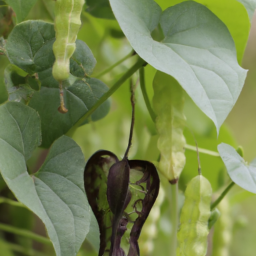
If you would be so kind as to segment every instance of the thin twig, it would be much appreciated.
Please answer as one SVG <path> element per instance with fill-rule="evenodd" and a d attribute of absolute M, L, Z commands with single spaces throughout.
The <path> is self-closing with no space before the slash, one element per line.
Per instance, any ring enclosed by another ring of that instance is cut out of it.
<path fill-rule="evenodd" d="M 139 59 L 123 76 L 106 92 L 92 107 L 83 117 L 79 119 L 75 125 L 67 132 L 67 136 L 68 134 L 72 134 L 79 126 L 83 124 L 92 113 L 103 103 L 117 90 L 120 86 L 136 72 L 139 68 L 145 64 L 145 61 L 140 58 Z"/>
<path fill-rule="evenodd" d="M 97 78 L 100 78 L 101 77 L 116 67 L 122 63 L 129 58 L 133 56 L 134 56 L 134 51 L 131 52 L 120 60 L 115 63 L 111 66 L 98 74 L 97 74 L 91 77 Z"/>
<path fill-rule="evenodd" d="M 202 148 L 198 148 L 199 153 L 201 153 L 209 155 L 216 157 L 220 157 L 219 153 L 217 152 Z M 184 148 L 188 150 L 195 151 L 197 151 L 197 148 L 194 146 L 187 144 L 186 144 Z"/>
<path fill-rule="evenodd" d="M 233 186 L 235 183 L 232 181 L 222 193 L 217 199 L 213 204 L 212 202 L 211 209 L 212 211 L 222 200 Z"/>
<path fill-rule="evenodd" d="M 197 155 L 198 163 L 198 174 L 201 175 L 202 174 L 201 170 L 201 166 L 199 153 L 197 141 L 192 130 L 188 127 L 187 127 L 191 133 L 193 137 L 195 142 Z"/>
<path fill-rule="evenodd" d="M 36 251 L 32 249 L 28 249 L 21 246 L 17 244 L 12 243 L 8 243 L 5 241 L 4 241 L 6 246 L 11 250 L 15 252 L 21 253 L 28 256 L 46 256 L 46 254 L 39 252 L 40 251 Z M 47 254 L 48 256 L 50 255 Z"/>
<path fill-rule="evenodd" d="M 18 235 L 20 235 L 34 240 L 40 242 L 44 244 L 52 244 L 50 240 L 48 238 L 35 234 L 32 232 L 24 229 L 20 229 L 12 226 L 0 223 L 0 230 L 4 231 Z"/>
<path fill-rule="evenodd" d="M 26 208 L 27 207 L 23 204 L 17 201 L 12 200 L 7 198 L 1 197 L 0 198 L 0 204 L 3 203 L 4 203 L 14 206 Z"/>
<path fill-rule="evenodd" d="M 132 113 L 132 117 L 130 131 L 129 137 L 128 146 L 125 153 L 124 158 L 128 158 L 128 154 L 131 146 L 132 144 L 132 140 L 134 127 L 135 117 L 135 95 L 134 91 L 132 77 L 130 80 L 130 86 L 131 96 L 130 100 L 131 98 Z"/>
<path fill-rule="evenodd" d="M 141 67 L 139 71 L 140 79 L 140 84 L 144 100 L 149 113 L 153 122 L 155 122 L 156 119 L 156 115 L 153 110 L 151 106 L 149 98 L 146 90 L 145 81 L 145 76 L 144 67 L 142 67 L 142 69 Z"/>

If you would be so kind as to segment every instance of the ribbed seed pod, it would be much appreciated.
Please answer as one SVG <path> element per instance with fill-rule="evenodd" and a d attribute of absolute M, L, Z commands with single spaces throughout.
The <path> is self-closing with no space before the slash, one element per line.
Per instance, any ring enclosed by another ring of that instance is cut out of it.
<path fill-rule="evenodd" d="M 80 16 L 82 11 L 82 8 L 84 4 L 84 0 L 56 0 L 55 7 L 55 24 L 56 40 L 53 45 L 53 50 L 56 60 L 53 67 L 53 77 L 58 81 L 62 81 L 68 78 L 70 72 L 69 62 L 71 57 L 75 50 L 76 46 L 75 42 L 77 37 L 78 32 L 80 28 L 81 24 Z"/>
<path fill-rule="evenodd" d="M 183 107 L 184 103 L 183 94 L 183 90 L 174 78 L 164 73 L 158 71 L 154 79 L 154 89 L 153 106 L 157 116 L 156 121 L 156 127 L 159 135 L 158 144 L 158 148 L 161 154 L 161 158 L 159 164 L 159 170 L 172 184 L 176 183 L 185 165 L 185 159 L 184 148 L 186 141 L 183 135 L 183 131 L 185 124 L 185 117 L 183 113 Z"/>
<path fill-rule="evenodd" d="M 55 62 L 53 66 L 52 73 L 53 77 L 59 82 L 60 94 L 60 106 L 58 109 L 59 112 L 64 114 L 69 111 L 65 106 L 64 99 L 64 95 L 62 81 L 68 79 L 70 72 L 70 59 L 74 52 L 76 47 L 75 43 L 79 29 L 81 25 L 80 17 L 84 3 L 84 0 L 55 0 L 55 35 L 56 39 L 53 45 L 53 50 L 55 57 Z"/>
<path fill-rule="evenodd" d="M 208 226 L 208 221 L 211 213 L 210 208 L 212 194 L 212 190 L 211 185 L 207 179 L 201 175 L 198 175 L 191 180 L 188 185 L 185 192 L 185 201 L 181 211 L 180 224 L 180 228 L 177 237 L 178 239 L 177 256 L 205 256 L 207 252 L 207 237 L 209 233 Z"/>
<path fill-rule="evenodd" d="M 232 221 L 230 213 L 230 207 L 229 203 L 228 198 L 224 197 L 218 206 L 218 210 L 219 209 L 221 213 L 220 217 L 214 226 L 213 244 L 212 249 L 212 256 L 229 256 L 229 247 L 231 242 L 232 236 Z"/>
<path fill-rule="evenodd" d="M 160 217 L 160 208 L 164 200 L 165 193 L 162 187 L 160 185 L 159 193 L 157 199 L 145 224 L 144 225 L 140 239 L 141 247 L 140 245 L 141 255 L 146 256 L 150 254 L 153 251 L 154 247 L 154 240 L 157 236 L 158 231 L 157 227 L 157 223 Z"/>

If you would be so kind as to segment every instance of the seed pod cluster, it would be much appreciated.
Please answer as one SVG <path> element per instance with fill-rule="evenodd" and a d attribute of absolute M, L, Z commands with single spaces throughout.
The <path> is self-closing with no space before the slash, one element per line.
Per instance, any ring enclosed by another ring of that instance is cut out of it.
<path fill-rule="evenodd" d="M 183 94 L 183 90 L 174 78 L 168 75 L 158 71 L 154 79 L 154 89 L 153 106 L 157 116 L 156 121 L 156 127 L 159 135 L 158 144 L 158 148 L 161 154 L 161 158 L 159 164 L 159 170 L 172 184 L 176 183 L 185 165 L 185 159 L 184 148 L 186 141 L 183 135 L 183 131 L 185 124 L 185 117 L 183 113 L 183 107 L 184 103 Z"/>
<path fill-rule="evenodd" d="M 154 165 L 148 161 L 138 160 L 128 160 L 128 153 L 131 146 L 134 122 L 134 94 L 132 88 L 131 104 L 132 102 L 132 119 L 128 146 L 125 152 L 123 159 L 119 161 L 116 155 L 109 151 L 103 150 L 99 151 L 92 155 L 85 166 L 84 175 L 84 184 L 89 203 L 93 211 L 99 225 L 100 231 L 100 243 L 99 256 L 101 256 L 107 253 L 112 256 L 139 256 L 140 252 L 138 242 L 142 228 L 157 198 L 160 184 L 158 173 Z M 124 242 L 129 241 L 128 248 Z M 127 238 L 127 230 L 131 231 Z"/>
<path fill-rule="evenodd" d="M 180 228 L 178 232 L 178 239 L 177 256 L 205 256 L 207 252 L 207 237 L 209 233 L 208 225 L 208 221 L 211 213 L 210 208 L 212 194 L 212 190 L 211 185 L 207 179 L 201 175 L 198 175 L 191 180 L 188 185 L 185 192 L 185 201 L 181 211 L 180 222 Z"/>
<path fill-rule="evenodd" d="M 214 226 L 213 242 L 212 251 L 212 256 L 229 256 L 229 247 L 231 242 L 232 236 L 232 221 L 230 213 L 230 208 L 229 201 L 227 197 L 224 197 L 218 206 L 218 210 L 219 209 L 221 213 L 220 217 Z"/>

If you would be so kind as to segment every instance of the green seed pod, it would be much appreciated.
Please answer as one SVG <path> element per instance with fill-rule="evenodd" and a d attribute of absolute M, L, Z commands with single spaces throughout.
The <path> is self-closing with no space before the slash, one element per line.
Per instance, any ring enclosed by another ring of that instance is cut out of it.
<path fill-rule="evenodd" d="M 76 46 L 75 43 L 79 29 L 81 25 L 80 15 L 81 15 L 83 4 L 84 6 L 84 0 L 56 0 L 55 7 L 55 24 L 56 40 L 53 45 L 53 50 L 56 60 L 53 67 L 53 77 L 58 81 L 62 81 L 68 78 L 70 69 L 69 64 L 70 66 L 70 59 L 75 50 Z"/>
<path fill-rule="evenodd" d="M 144 225 L 140 238 L 141 244 L 140 248 L 141 252 L 141 255 L 146 256 L 150 254 L 153 251 L 154 247 L 154 240 L 157 236 L 158 231 L 157 227 L 157 223 L 160 217 L 160 208 L 164 200 L 165 193 L 162 187 L 160 185 L 159 193 L 155 203 Z"/>
<path fill-rule="evenodd" d="M 209 233 L 208 225 L 208 221 L 211 213 L 210 208 L 212 194 L 212 190 L 211 185 L 207 179 L 201 175 L 198 175 L 191 180 L 188 185 L 185 192 L 185 201 L 181 211 L 180 224 L 180 228 L 177 235 L 178 241 L 177 256 L 205 256 L 207 252 L 207 237 Z"/>
<path fill-rule="evenodd" d="M 64 94 L 63 90 L 62 81 L 68 79 L 70 72 L 70 59 L 74 52 L 76 47 L 75 43 L 79 29 L 81 25 L 80 17 L 84 3 L 84 0 L 55 0 L 55 35 L 56 39 L 53 45 L 53 50 L 55 57 L 55 62 L 53 66 L 52 73 L 54 78 L 59 82 L 60 94 L 60 106 L 58 109 L 59 112 L 64 114 L 68 112 L 68 109 L 66 109 L 64 101 Z"/>
<path fill-rule="evenodd" d="M 183 107 L 184 103 L 183 94 L 183 90 L 174 78 L 164 73 L 158 71 L 153 81 L 154 91 L 153 106 L 157 116 L 156 121 L 156 127 L 159 135 L 158 144 L 158 148 L 161 154 L 161 158 L 159 164 L 159 170 L 172 184 L 176 183 L 185 165 L 185 159 L 184 148 L 186 141 L 183 135 L 183 131 L 185 124 L 185 117 L 183 113 Z"/>
<path fill-rule="evenodd" d="M 232 236 L 232 221 L 230 213 L 230 207 L 229 203 L 228 198 L 224 197 L 218 206 L 219 209 L 221 213 L 220 217 L 214 226 L 214 230 L 212 252 L 212 256 L 229 256 L 229 247 L 231 242 Z"/>

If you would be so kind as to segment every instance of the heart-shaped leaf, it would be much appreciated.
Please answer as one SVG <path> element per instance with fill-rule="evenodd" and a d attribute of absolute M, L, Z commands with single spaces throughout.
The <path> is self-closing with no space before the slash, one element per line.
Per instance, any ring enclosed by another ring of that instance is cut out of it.
<path fill-rule="evenodd" d="M 39 145 L 41 140 L 40 123 L 40 119 L 35 110 L 21 103 L 9 102 L 0 107 L 0 171 L 5 181 L 18 200 L 28 207 L 32 211 L 42 220 L 45 225 L 56 252 L 56 256 L 75 256 L 79 249 L 89 230 L 90 222 L 90 210 L 84 190 L 83 183 L 83 169 L 85 164 L 84 157 L 79 147 L 71 138 L 64 136 L 58 139 L 52 146 L 46 160 L 38 172 L 34 175 L 29 175 L 27 171 L 26 161 L 30 156 L 33 150 Z"/>
<path fill-rule="evenodd" d="M 8 57 L 11 62 L 12 63 L 30 74 L 39 73 L 39 77 L 41 72 L 45 72 L 50 69 L 51 71 L 55 59 L 52 48 L 55 38 L 54 24 L 41 21 L 26 21 L 17 25 L 9 36 L 6 45 L 6 49 L 8 53 Z M 91 74 L 96 64 L 96 61 L 89 47 L 81 40 L 76 40 L 76 50 L 72 56 L 70 61 L 71 69 L 71 74 L 81 77 L 87 76 Z"/>
<path fill-rule="evenodd" d="M 228 173 L 230 177 L 237 185 L 250 192 L 255 193 L 256 193 L 256 159 L 255 159 L 248 165 L 244 160 L 237 152 L 234 148 L 227 144 L 223 143 L 219 145 L 218 146 L 218 150 L 223 161 L 227 169 Z"/>
<path fill-rule="evenodd" d="M 108 89 L 108 88 L 104 83 L 97 79 L 93 78 L 88 78 L 84 80 L 80 79 L 75 80 L 72 85 L 67 87 L 64 91 L 65 104 L 69 111 L 64 115 L 58 112 L 59 100 L 59 88 L 50 88 L 42 87 L 40 91 L 35 93 L 29 103 L 29 106 L 35 109 L 39 114 L 41 118 L 42 132 L 43 141 L 41 146 L 47 148 L 48 148 L 55 139 L 68 132 L 71 127 L 89 110 Z M 106 100 L 91 116 L 92 121 L 97 121 L 106 115 L 110 108 L 110 102 Z"/>
<path fill-rule="evenodd" d="M 27 75 L 27 73 L 20 69 L 16 66 L 11 64 L 12 65 L 8 65 L 4 72 L 6 89 L 7 89 L 9 96 L 9 101 L 13 101 L 20 102 L 27 104 L 32 97 L 35 92 L 35 89 L 39 90 L 39 81 L 33 77 Z"/>
<path fill-rule="evenodd" d="M 246 47 L 249 34 L 250 27 L 250 23 L 247 11 L 242 4 L 235 0 L 193 0 L 196 2 L 205 6 L 219 18 L 227 27 L 232 36 L 236 46 L 238 62 L 241 63 L 243 57 L 244 51 Z M 185 0 L 174 0 L 170 1 L 160 0 L 155 1 L 160 5 L 163 10 L 169 7 L 174 6 L 178 4 L 187 1 Z M 236 18 L 239 17 L 239 19 Z"/>
<path fill-rule="evenodd" d="M 191 1 L 187 1 L 167 9 L 162 14 L 160 7 L 152 0 L 110 0 L 113 11 L 122 29 L 135 51 L 147 62 L 155 68 L 174 77 L 180 84 L 197 105 L 208 117 L 212 119 L 218 130 L 233 107 L 242 89 L 246 75 L 246 71 L 241 68 L 237 62 L 235 45 L 226 26 L 210 11 L 203 5 Z M 150 33 L 155 29 L 159 21 L 162 27 L 165 38 L 160 42 L 154 41 Z"/>
<path fill-rule="evenodd" d="M 42 147 L 49 147 L 55 139 L 66 133 L 98 100 L 108 89 L 106 85 L 98 79 L 88 78 L 96 65 L 96 61 L 90 49 L 83 41 L 76 40 L 76 50 L 70 60 L 70 70 L 71 74 L 68 80 L 64 81 L 63 85 L 65 89 L 64 96 L 68 113 L 64 115 L 58 112 L 59 102 L 59 83 L 52 77 L 52 67 L 55 60 L 52 48 L 55 38 L 55 33 L 53 24 L 40 21 L 28 21 L 20 23 L 16 26 L 10 35 L 6 47 L 11 64 L 12 63 L 31 75 L 37 72 L 41 87 L 41 91 L 34 93 L 29 105 L 39 113 L 42 124 Z M 108 112 L 110 108 L 110 101 L 106 101 L 92 114 L 91 119 L 96 121 L 104 117 Z M 10 99 L 17 101 L 19 98 L 24 97 L 24 85 L 21 90 L 15 92 L 17 93 Z M 26 89 L 25 93 L 29 93 Z"/>

